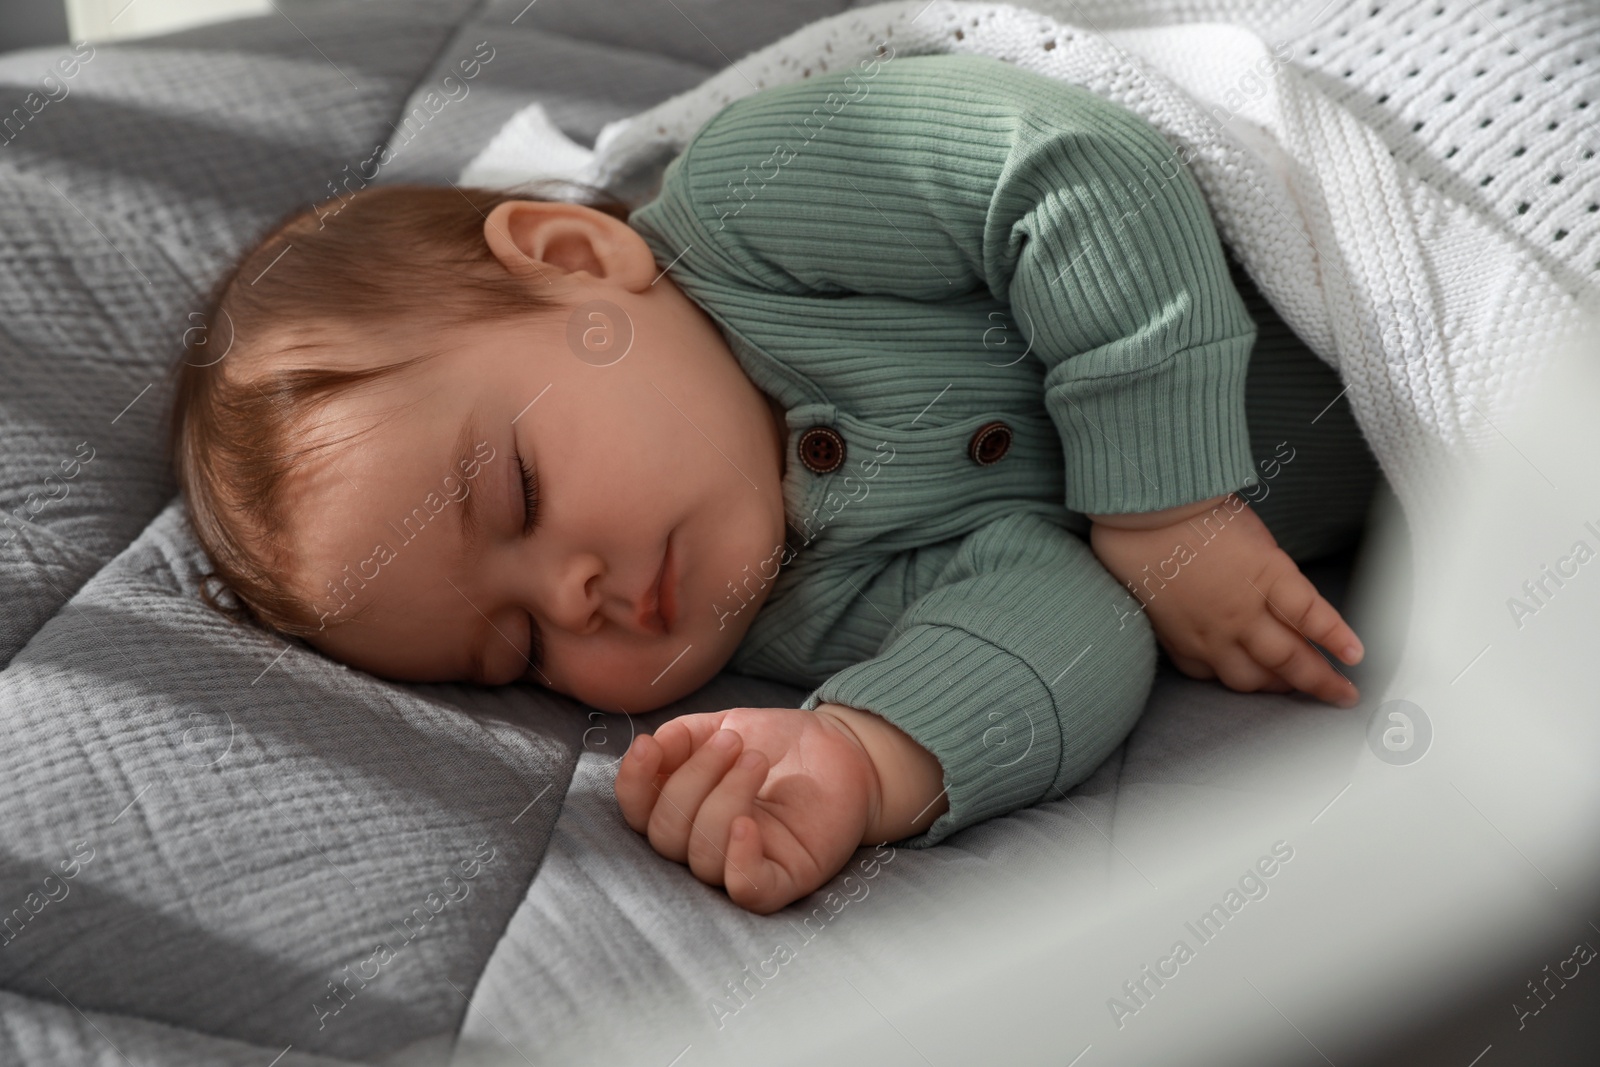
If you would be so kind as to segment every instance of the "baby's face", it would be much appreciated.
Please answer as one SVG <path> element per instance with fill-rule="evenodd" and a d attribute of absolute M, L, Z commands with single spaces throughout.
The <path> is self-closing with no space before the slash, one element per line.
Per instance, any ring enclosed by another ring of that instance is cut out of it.
<path fill-rule="evenodd" d="M 431 361 L 330 402 L 316 429 L 339 434 L 378 422 L 369 435 L 329 448 L 298 472 L 290 494 L 295 586 L 328 616 L 312 643 L 336 659 L 384 677 L 409 681 L 536 682 L 602 709 L 634 713 L 656 709 L 701 687 L 727 663 L 757 612 L 759 602 L 729 616 L 727 586 L 754 572 L 785 540 L 781 482 L 787 433 L 778 407 L 747 378 L 710 318 L 658 270 L 641 240 L 630 254 L 645 258 L 601 280 L 582 272 L 563 278 L 562 296 L 574 313 L 462 327 L 441 339 L 447 350 Z M 521 467 L 537 482 L 536 514 L 528 514 Z"/>

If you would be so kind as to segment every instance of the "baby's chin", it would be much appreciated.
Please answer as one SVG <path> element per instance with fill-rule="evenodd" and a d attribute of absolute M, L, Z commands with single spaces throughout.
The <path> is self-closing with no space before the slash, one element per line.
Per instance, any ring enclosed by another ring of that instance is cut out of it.
<path fill-rule="evenodd" d="M 690 657 L 705 645 L 698 643 L 680 657 L 676 651 L 666 657 L 654 656 L 625 672 L 615 671 L 577 680 L 551 679 L 553 685 L 540 687 L 551 688 L 594 709 L 637 715 L 650 713 L 667 707 L 702 688 L 718 675 L 731 657 L 731 652 L 718 658 L 691 662 Z"/>

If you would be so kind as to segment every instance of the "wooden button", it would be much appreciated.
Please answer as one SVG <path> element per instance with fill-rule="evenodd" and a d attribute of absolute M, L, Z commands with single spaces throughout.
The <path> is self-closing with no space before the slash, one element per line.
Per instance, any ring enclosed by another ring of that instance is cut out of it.
<path fill-rule="evenodd" d="M 998 461 L 1008 452 L 1012 439 L 1012 432 L 1006 424 L 996 420 L 980 427 L 974 434 L 969 445 L 969 457 L 980 465 L 990 465 Z"/>
<path fill-rule="evenodd" d="M 838 469 L 845 461 L 846 443 L 843 437 L 831 428 L 824 426 L 814 426 L 803 433 L 797 441 L 798 458 L 808 469 L 817 474 L 828 474 Z"/>

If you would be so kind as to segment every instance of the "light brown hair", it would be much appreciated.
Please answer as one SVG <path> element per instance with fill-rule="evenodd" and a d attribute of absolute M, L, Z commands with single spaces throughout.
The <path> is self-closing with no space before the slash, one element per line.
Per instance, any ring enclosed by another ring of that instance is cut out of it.
<path fill-rule="evenodd" d="M 560 311 L 560 306 L 543 287 L 508 272 L 493 255 L 483 235 L 486 216 L 508 199 L 577 201 L 626 222 L 631 209 L 604 190 L 555 179 L 510 190 L 404 184 L 374 185 L 284 216 L 213 285 L 198 325 L 184 333 L 184 351 L 176 363 L 166 444 L 191 525 L 213 566 L 201 582 L 201 599 L 236 622 L 250 622 L 301 638 L 321 630 L 316 610 L 293 591 L 287 579 L 294 554 L 280 541 L 286 527 L 285 492 L 291 474 L 308 456 L 349 436 L 307 445 L 295 439 L 309 417 L 336 395 L 434 357 L 416 338 L 432 339 L 451 326 Z M 347 326 L 389 350 L 413 351 L 413 355 L 372 366 L 282 365 L 281 355 L 329 346 L 327 326 Z M 576 189 L 579 196 L 538 195 Z"/>

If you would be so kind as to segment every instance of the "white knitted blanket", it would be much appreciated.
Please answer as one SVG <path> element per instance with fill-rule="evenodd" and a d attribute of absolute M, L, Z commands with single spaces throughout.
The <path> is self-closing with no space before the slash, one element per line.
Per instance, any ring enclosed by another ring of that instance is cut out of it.
<path fill-rule="evenodd" d="M 696 88 L 603 129 L 592 152 L 562 136 L 536 104 L 517 114 L 461 175 L 462 184 L 513 186 L 536 177 L 569 177 L 608 188 L 635 205 L 652 196 L 664 166 L 723 105 L 759 89 L 880 59 L 941 52 L 980 53 L 1078 84 L 1135 111 L 1164 133 L 1205 194 L 1220 234 L 1285 321 L 1342 377 L 1356 418 L 1405 510 L 1417 551 L 1432 543 L 1472 454 L 1503 440 L 1500 425 L 1537 379 L 1551 352 L 1572 339 L 1600 302 L 1600 7 L 1586 0 L 1390 0 L 1271 3 L 1242 0 L 1037 0 L 1029 5 L 909 0 L 863 7 L 819 20 L 736 62 Z"/>

